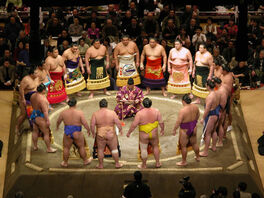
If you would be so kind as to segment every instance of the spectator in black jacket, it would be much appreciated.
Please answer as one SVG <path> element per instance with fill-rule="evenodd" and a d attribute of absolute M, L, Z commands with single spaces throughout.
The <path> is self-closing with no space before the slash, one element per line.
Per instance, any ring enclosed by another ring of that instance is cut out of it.
<path fill-rule="evenodd" d="M 250 84 L 249 70 L 248 66 L 247 66 L 245 61 L 240 61 L 236 67 L 232 69 L 233 74 L 234 72 L 234 77 L 239 79 L 239 83 L 240 83 L 242 87 L 245 86 L 249 86 Z"/>
<path fill-rule="evenodd" d="M 251 71 L 252 77 L 252 81 L 257 84 L 254 84 L 259 87 L 260 85 L 260 83 L 264 83 L 264 50 L 261 50 L 258 57 L 254 59 L 254 61 L 252 67 L 252 73 Z"/>
<path fill-rule="evenodd" d="M 127 28 L 125 32 L 125 34 L 128 34 L 132 40 L 135 40 L 140 36 L 141 32 L 141 27 L 140 27 L 136 18 L 132 18 L 131 21 L 131 23 Z"/>

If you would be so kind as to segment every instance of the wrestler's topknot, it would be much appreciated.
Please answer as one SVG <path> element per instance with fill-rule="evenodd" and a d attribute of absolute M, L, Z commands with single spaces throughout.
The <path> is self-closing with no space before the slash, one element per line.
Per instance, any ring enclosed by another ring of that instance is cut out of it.
<path fill-rule="evenodd" d="M 152 102 L 149 98 L 145 98 L 143 101 L 143 106 L 146 108 L 150 108 L 152 106 Z"/>
<path fill-rule="evenodd" d="M 211 80 L 207 80 L 207 83 L 206 84 L 212 89 L 216 88 L 215 87 L 215 83 Z"/>
<path fill-rule="evenodd" d="M 182 98 L 182 99 L 185 103 L 190 104 L 192 101 L 189 94 L 185 94 Z"/>
<path fill-rule="evenodd" d="M 68 102 L 68 105 L 71 107 L 75 106 L 77 104 L 77 100 L 74 98 L 70 98 Z"/>
<path fill-rule="evenodd" d="M 46 90 L 46 86 L 42 83 L 37 87 L 37 92 L 41 93 L 42 92 L 44 91 L 42 90 Z"/>

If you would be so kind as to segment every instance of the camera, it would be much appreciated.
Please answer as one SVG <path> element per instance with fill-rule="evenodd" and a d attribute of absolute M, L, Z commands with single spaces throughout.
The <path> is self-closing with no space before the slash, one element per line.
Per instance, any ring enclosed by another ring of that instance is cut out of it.
<path fill-rule="evenodd" d="M 188 176 L 186 177 L 185 177 L 178 182 L 182 184 L 182 186 L 183 186 L 178 195 L 179 195 L 179 198 L 195 198 L 196 192 L 194 188 L 189 180 L 190 180 L 190 177 Z"/>

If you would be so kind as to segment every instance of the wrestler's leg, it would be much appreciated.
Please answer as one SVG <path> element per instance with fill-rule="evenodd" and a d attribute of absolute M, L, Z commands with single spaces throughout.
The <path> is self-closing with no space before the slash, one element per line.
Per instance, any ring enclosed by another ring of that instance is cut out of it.
<path fill-rule="evenodd" d="M 15 130 L 17 135 L 20 135 L 19 131 L 22 124 L 27 117 L 25 108 L 27 108 L 21 103 L 23 102 L 19 99 L 20 114 L 17 120 L 16 128 Z"/>
<path fill-rule="evenodd" d="M 47 152 L 50 153 L 55 153 L 57 149 L 52 148 L 50 145 L 51 144 L 50 141 L 50 130 L 46 123 L 47 122 L 43 119 L 45 118 L 39 117 L 37 117 L 35 121 L 39 128 L 39 131 L 40 129 L 42 133 L 43 131 L 44 137 L 44 141 L 46 145 L 47 149 Z"/>
<path fill-rule="evenodd" d="M 32 135 L 33 147 L 34 151 L 38 150 L 37 141 L 38 143 L 38 138 L 39 130 L 37 125 L 33 122 L 33 130 Z"/>
<path fill-rule="evenodd" d="M 149 135 L 143 132 L 140 132 L 139 135 L 139 141 L 141 153 L 142 164 L 139 166 L 137 167 L 143 168 L 147 168 L 146 164 L 147 160 L 148 154 L 147 150 L 149 142 Z M 154 156 L 156 160 L 156 156 L 154 154 Z M 153 149 L 153 154 L 154 152 L 154 147 Z"/>
<path fill-rule="evenodd" d="M 196 156 L 196 158 L 195 156 L 196 161 L 200 161 L 199 151 L 199 147 L 197 143 L 197 136 L 196 138 L 197 131 L 197 127 L 195 127 L 194 131 L 191 137 L 190 138 L 190 143 L 191 143 Z"/>
<path fill-rule="evenodd" d="M 234 98 L 235 97 L 233 93 L 230 98 L 230 103 L 228 104 L 230 104 L 228 116 L 227 131 L 231 131 L 232 129 L 232 115 L 231 110 Z"/>
<path fill-rule="evenodd" d="M 77 145 L 80 156 L 83 160 L 84 165 L 86 165 L 90 164 L 90 163 L 92 160 L 92 158 L 89 158 L 88 160 L 87 155 L 84 145 L 84 136 L 82 132 L 75 132 L 73 133 L 74 141 L 76 144 Z"/>
<path fill-rule="evenodd" d="M 70 149 L 73 142 L 73 140 L 69 137 L 64 134 L 63 139 L 63 161 L 61 162 L 61 166 L 66 167 L 68 166 L 68 161 L 70 153 Z"/>
<path fill-rule="evenodd" d="M 104 93 L 105 95 L 110 96 L 111 94 L 112 93 L 108 92 L 106 88 L 104 88 Z"/>
<path fill-rule="evenodd" d="M 121 168 L 123 165 L 119 163 L 119 155 L 117 147 L 118 143 L 117 136 L 112 134 L 106 134 L 107 138 L 106 136 L 107 140 L 106 143 L 109 147 L 111 151 L 113 159 L 114 159 L 115 163 L 115 167 L 117 168 Z"/>
<path fill-rule="evenodd" d="M 162 91 L 162 95 L 165 97 L 167 97 L 166 89 L 165 88 L 167 87 L 161 87 Z"/>
<path fill-rule="evenodd" d="M 224 130 L 223 126 L 226 114 L 226 113 L 224 110 L 221 114 L 220 119 L 218 125 L 218 137 L 219 137 L 218 141 L 216 145 L 216 147 L 223 147 L 223 140 L 224 134 Z"/>
<path fill-rule="evenodd" d="M 180 138 L 179 142 L 181 146 L 182 159 L 183 160 L 177 163 L 175 164 L 179 166 L 183 166 L 187 165 L 187 160 L 186 162 L 187 155 L 187 151 L 188 137 L 185 130 L 180 129 L 180 135 L 179 139 Z"/>
<path fill-rule="evenodd" d="M 199 155 L 203 157 L 207 157 L 208 155 L 208 151 L 210 144 L 211 137 L 213 132 L 214 132 L 216 119 L 217 119 L 217 116 L 210 116 L 207 123 L 205 134 L 205 144 L 204 151 L 199 153 Z"/>
<path fill-rule="evenodd" d="M 104 151 L 106 144 L 106 140 L 103 138 L 99 136 L 96 137 L 96 138 L 98 149 L 98 158 L 99 164 L 95 167 L 101 169 L 103 168 L 103 165 Z"/>
<path fill-rule="evenodd" d="M 94 90 L 93 92 L 91 89 L 90 94 L 88 98 L 90 99 L 94 97 Z"/>
<path fill-rule="evenodd" d="M 153 151 L 154 157 L 156 161 L 156 168 L 160 168 L 161 167 L 160 158 L 159 142 L 158 133 L 157 129 L 154 129 L 152 132 L 152 138 L 149 140 L 153 148 Z"/>

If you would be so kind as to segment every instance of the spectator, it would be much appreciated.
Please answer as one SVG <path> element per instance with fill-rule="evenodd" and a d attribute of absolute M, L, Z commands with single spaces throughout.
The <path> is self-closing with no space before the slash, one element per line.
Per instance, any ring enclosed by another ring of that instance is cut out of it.
<path fill-rule="evenodd" d="M 227 188 L 226 187 L 220 186 L 217 190 L 213 190 L 213 194 L 209 197 L 212 198 L 227 198 L 227 193 L 228 195 Z"/>
<path fill-rule="evenodd" d="M 168 16 L 170 11 L 169 6 L 167 3 L 165 6 L 164 4 L 162 11 L 160 13 L 158 20 L 159 24 L 161 24 L 161 23 L 165 18 L 166 17 Z"/>
<path fill-rule="evenodd" d="M 194 35 L 197 28 L 197 20 L 194 18 L 192 18 L 189 23 L 188 23 L 186 27 L 187 27 L 186 30 L 187 33 L 190 37 L 191 40 L 193 36 Z"/>
<path fill-rule="evenodd" d="M 91 45 L 91 40 L 90 40 L 86 31 L 83 31 L 82 34 L 81 38 L 84 39 L 85 43 L 89 45 L 90 47 Z"/>
<path fill-rule="evenodd" d="M 138 23 L 137 19 L 136 18 L 132 18 L 131 21 L 131 23 L 127 28 L 125 32 L 127 34 L 128 34 L 131 39 L 132 40 L 134 41 L 140 36 L 141 32 L 141 27 Z"/>
<path fill-rule="evenodd" d="M 258 57 L 254 59 L 254 61 L 252 67 L 252 80 L 255 84 L 256 83 L 254 87 L 257 86 L 259 87 L 260 85 L 260 83 L 264 83 L 264 50 L 261 50 Z"/>
<path fill-rule="evenodd" d="M 180 181 L 180 184 L 181 182 L 183 186 L 181 190 L 179 191 L 178 196 L 180 198 L 195 198 L 196 194 L 196 192 L 190 181 L 189 182 L 190 177 L 184 177 L 183 180 Z"/>
<path fill-rule="evenodd" d="M 220 56 L 220 49 L 218 47 L 214 47 L 212 55 L 213 55 L 213 59 L 216 60 L 217 59 L 221 61 L 219 62 L 223 63 L 220 65 L 224 65 L 222 64 L 227 65 L 227 61 L 225 59 L 221 54 Z"/>
<path fill-rule="evenodd" d="M 10 17 L 10 21 L 5 26 L 5 34 L 7 35 L 7 39 L 10 41 L 11 45 L 11 46 L 12 51 L 15 47 L 16 40 L 19 34 L 19 31 L 23 29 L 23 27 L 16 22 L 15 17 L 11 16 L 13 17 Z"/>
<path fill-rule="evenodd" d="M 252 42 L 255 47 L 260 40 L 261 38 L 261 31 L 258 23 L 256 19 L 251 19 L 250 24 L 248 28 L 248 40 Z"/>
<path fill-rule="evenodd" d="M 81 34 L 83 30 L 83 26 L 79 24 L 79 20 L 78 18 L 74 18 L 74 23 L 72 24 L 70 24 L 68 32 L 70 36 L 77 36 L 77 37 L 81 36 Z"/>
<path fill-rule="evenodd" d="M 186 43 L 190 43 L 190 36 L 188 35 L 187 34 L 185 27 L 183 27 L 185 26 L 181 27 L 180 32 L 180 34 L 175 38 L 182 41 L 183 46 L 188 48 L 191 46 L 187 46 Z"/>
<path fill-rule="evenodd" d="M 99 28 L 96 27 L 96 23 L 94 22 L 92 22 L 90 28 L 89 27 L 87 33 L 88 31 L 88 38 L 92 40 L 99 39 L 99 35 L 100 31 Z"/>
<path fill-rule="evenodd" d="M 192 43 L 195 48 L 195 51 L 198 51 L 198 48 L 200 44 L 205 43 L 206 43 L 207 39 L 205 35 L 205 34 L 202 33 L 202 29 L 199 25 L 196 29 L 195 33 L 192 38 Z"/>
<path fill-rule="evenodd" d="M 13 58 L 15 62 L 18 60 L 18 56 L 20 52 L 24 49 L 24 43 L 21 41 L 20 41 L 15 49 L 14 48 Z"/>
<path fill-rule="evenodd" d="M 166 16 L 162 22 L 162 31 L 167 27 L 169 19 L 172 19 L 173 21 L 173 25 L 174 23 L 175 27 L 177 30 L 178 31 L 180 27 L 180 22 L 179 18 L 175 15 L 175 12 L 172 8 L 169 12 L 169 15 L 167 17 Z"/>
<path fill-rule="evenodd" d="M 138 16 L 139 18 L 143 18 L 144 16 L 144 10 L 148 10 L 146 11 L 151 12 L 155 10 L 154 0 L 139 0 L 138 7 L 139 8 L 138 11 Z"/>
<path fill-rule="evenodd" d="M 135 181 L 130 184 L 125 188 L 123 196 L 126 198 L 148 198 L 152 197 L 149 186 L 148 185 L 143 183 L 142 180 L 142 175 L 140 171 L 135 171 L 134 173 L 134 177 Z"/>
<path fill-rule="evenodd" d="M 17 47 L 19 42 L 21 41 L 24 43 L 22 44 L 29 43 L 29 38 L 26 34 L 24 30 L 20 30 L 19 33 L 19 35 L 17 39 L 16 38 L 16 43 L 15 47 Z"/>
<path fill-rule="evenodd" d="M 114 25 L 113 24 L 112 19 L 108 19 L 107 18 L 106 23 L 103 28 L 102 30 L 102 34 L 103 38 L 109 37 L 111 42 L 112 42 L 116 41 L 117 43 L 119 34 L 117 27 Z"/>
<path fill-rule="evenodd" d="M 0 67 L 0 89 L 13 89 L 14 85 L 15 77 L 15 67 L 14 65 L 10 65 L 9 59 L 6 59 L 4 62 L 3 67 Z"/>
<path fill-rule="evenodd" d="M 15 194 L 15 198 L 24 198 L 24 193 L 20 191 Z"/>
<path fill-rule="evenodd" d="M 138 9 L 137 11 L 136 3 L 133 1 L 131 1 L 130 4 L 129 9 L 131 13 L 132 18 L 133 17 L 137 17 L 138 15 Z"/>
<path fill-rule="evenodd" d="M 91 14 L 91 18 L 89 19 L 88 20 L 87 26 L 85 27 L 91 27 L 91 23 L 93 22 L 97 25 L 95 26 L 100 29 L 101 27 L 101 21 L 99 18 L 98 20 L 97 13 L 96 11 L 92 11 Z"/>
<path fill-rule="evenodd" d="M 119 16 L 116 11 L 114 5 L 115 4 L 109 4 L 108 7 L 108 14 L 106 16 L 107 19 L 111 19 L 112 20 L 112 24 L 118 27 L 119 25 Z"/>
<path fill-rule="evenodd" d="M 143 28 L 146 33 L 149 37 L 153 37 L 157 38 L 159 34 L 159 25 L 157 21 L 155 19 L 152 12 L 150 12 L 147 14 L 147 18 L 144 20 L 143 24 Z"/>
<path fill-rule="evenodd" d="M 23 4 L 22 1 L 23 0 L 7 0 L 5 6 L 7 8 L 9 4 L 13 4 L 13 5 L 16 9 L 21 8 Z"/>
<path fill-rule="evenodd" d="M 259 46 L 257 46 L 256 51 L 256 56 L 258 56 L 261 50 L 264 50 L 264 36 L 261 40 L 261 42 Z"/>
<path fill-rule="evenodd" d="M 62 27 L 57 17 L 54 17 L 51 24 L 49 25 L 48 25 L 46 34 L 49 36 L 55 37 L 59 37 L 59 36 L 61 33 L 63 28 Z"/>
<path fill-rule="evenodd" d="M 124 16 L 121 22 L 121 32 L 124 32 L 122 33 L 126 32 L 127 29 L 130 24 L 131 26 L 131 22 L 132 16 L 130 10 L 127 10 L 125 14 L 125 18 Z"/>
<path fill-rule="evenodd" d="M 162 39 L 161 42 L 161 44 L 164 48 L 166 52 L 167 58 L 169 55 L 170 49 L 171 49 L 167 44 L 167 43 L 166 39 Z"/>
<path fill-rule="evenodd" d="M 210 37 L 214 40 L 216 37 L 217 33 L 217 29 L 215 25 L 214 26 L 213 21 L 211 17 L 210 16 L 207 20 L 207 24 L 204 26 L 203 31 L 203 33 L 207 36 L 205 37 Z"/>
<path fill-rule="evenodd" d="M 242 87 L 247 86 L 249 86 L 250 85 L 249 70 L 248 66 L 247 66 L 245 61 L 240 61 L 236 67 L 232 69 L 233 74 L 234 72 L 234 77 L 239 79 L 239 83 L 240 83 Z"/>
<path fill-rule="evenodd" d="M 45 39 L 43 44 L 42 44 L 40 49 L 41 53 L 41 60 L 45 59 L 47 56 L 48 50 L 50 46 L 51 48 L 50 44 L 49 39 Z"/>
<path fill-rule="evenodd" d="M 70 35 L 68 34 L 67 30 L 63 29 L 65 30 L 62 30 L 61 34 L 57 41 L 57 46 L 59 46 L 64 42 L 62 41 L 67 40 L 70 46 L 72 43 L 72 39 Z"/>
<path fill-rule="evenodd" d="M 25 70 L 24 68 L 25 66 L 28 67 L 30 66 L 29 57 L 29 43 L 26 43 L 24 48 L 23 50 L 19 52 L 17 64 L 19 68 L 17 69 L 22 72 L 19 72 L 19 76 L 22 76 Z"/>
<path fill-rule="evenodd" d="M 64 40 L 60 46 L 59 44 L 58 50 L 60 55 L 62 55 L 64 51 L 68 49 L 69 48 L 70 48 L 69 42 L 66 40 Z"/>
<path fill-rule="evenodd" d="M 3 57 L 4 55 L 4 51 L 7 49 L 11 50 L 10 49 L 10 48 L 6 41 L 6 39 L 2 36 L 0 34 L 0 57 Z"/>
<path fill-rule="evenodd" d="M 181 21 L 187 25 L 189 24 L 192 17 L 192 6 L 190 5 L 186 5 L 185 8 L 183 15 L 181 17 Z"/>
<path fill-rule="evenodd" d="M 5 59 L 8 59 L 10 63 L 10 64 L 15 65 L 15 62 L 9 49 L 6 49 L 4 52 L 4 56 L 0 58 L 0 65 L 3 65 Z"/>
<path fill-rule="evenodd" d="M 238 31 L 238 29 L 237 25 L 235 25 L 234 17 L 233 19 L 232 16 L 229 20 L 229 23 L 225 25 L 224 24 L 224 29 L 225 27 L 228 31 L 228 35 L 229 33 L 230 38 L 235 39 Z"/>
<path fill-rule="evenodd" d="M 234 44 L 234 43 L 231 39 L 228 43 L 228 47 L 223 50 L 223 53 L 222 53 L 225 59 L 229 64 L 234 56 L 235 58 L 236 50 Z"/>
<path fill-rule="evenodd" d="M 238 189 L 240 192 L 240 197 L 243 198 L 251 198 L 251 194 L 247 192 L 246 193 L 247 185 L 245 182 L 240 182 L 238 185 Z"/>
<path fill-rule="evenodd" d="M 169 46 L 172 47 L 174 46 L 174 41 L 177 35 L 178 31 L 178 30 L 173 21 L 173 19 L 169 19 L 165 28 L 162 33 L 164 39 L 166 39 Z"/>
<path fill-rule="evenodd" d="M 80 17 L 79 13 L 77 9 L 73 9 L 72 14 L 72 16 L 68 18 L 67 23 L 69 24 L 67 25 L 74 24 L 74 19 L 77 18 L 79 22 L 80 25 L 83 25 L 83 22 L 81 18 Z"/>
<path fill-rule="evenodd" d="M 217 35 L 217 42 L 216 42 L 220 49 L 220 52 L 222 52 L 224 48 L 226 48 L 228 46 L 228 42 L 230 39 L 229 35 L 228 34 L 228 30 L 223 28 L 221 29 L 220 29 Z"/>
<path fill-rule="evenodd" d="M 85 54 L 87 50 L 89 47 L 89 45 L 85 43 L 84 39 L 82 38 L 79 39 L 79 44 L 78 48 L 79 48 L 80 55 L 83 59 L 85 56 Z"/>

